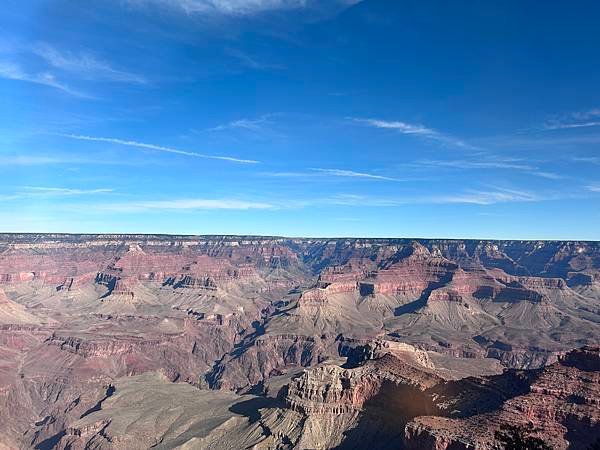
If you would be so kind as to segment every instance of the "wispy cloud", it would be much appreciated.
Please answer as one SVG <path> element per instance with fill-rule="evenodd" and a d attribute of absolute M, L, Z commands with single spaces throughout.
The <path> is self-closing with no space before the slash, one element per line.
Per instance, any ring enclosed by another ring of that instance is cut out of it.
<path fill-rule="evenodd" d="M 367 179 L 389 181 L 404 181 L 404 180 L 396 178 L 362 172 L 358 172 L 350 170 L 338 169 L 312 168 L 310 170 L 324 174 L 337 177 L 363 178 Z"/>
<path fill-rule="evenodd" d="M 600 183 L 595 183 L 597 184 L 592 184 L 587 186 L 587 189 L 592 192 L 600 192 Z"/>
<path fill-rule="evenodd" d="M 385 181 L 390 181 L 399 182 L 408 180 L 364 172 L 359 172 L 351 170 L 341 169 L 317 168 L 308 168 L 307 171 L 292 171 L 270 172 L 263 172 L 257 175 L 268 177 L 279 178 L 356 178 L 368 180 Z"/>
<path fill-rule="evenodd" d="M 28 82 L 54 88 L 74 96 L 84 98 L 92 98 L 91 96 L 83 92 L 71 88 L 67 85 L 59 81 L 53 74 L 48 72 L 34 73 L 29 73 L 25 71 L 17 64 L 9 62 L 0 62 L 0 78 Z"/>
<path fill-rule="evenodd" d="M 10 41 L 0 46 L 0 53 L 11 55 L 11 60 L 0 61 L 0 77 L 2 78 L 27 82 L 50 87 L 80 98 L 94 98 L 92 94 L 73 88 L 62 80 L 66 78 L 93 81 L 99 80 L 140 84 L 146 84 L 147 80 L 143 76 L 115 68 L 109 62 L 98 59 L 88 52 L 75 53 L 59 49 L 47 43 L 25 44 Z M 19 63 L 15 62 L 15 58 L 22 54 L 35 55 L 43 61 L 46 67 L 42 69 L 38 67 L 33 70 L 23 65 L 21 58 Z"/>
<path fill-rule="evenodd" d="M 71 170 L 76 169 L 78 165 L 91 165 L 96 166 L 100 165 L 115 166 L 132 166 L 139 167 L 142 165 L 155 165 L 161 163 L 142 157 L 132 159 L 122 158 L 98 157 L 98 154 L 94 155 L 83 156 L 76 154 L 52 154 L 51 156 L 36 154 L 24 154 L 8 154 L 4 155 L 0 154 L 0 167 L 39 166 L 50 166 L 59 165 L 68 166 L 64 169 Z"/>
<path fill-rule="evenodd" d="M 251 69 L 256 70 L 283 70 L 287 68 L 284 65 L 271 63 L 268 63 L 261 61 L 256 57 L 238 49 L 227 49 L 226 52 L 228 55 L 234 58 L 239 62 L 241 66 Z"/>
<path fill-rule="evenodd" d="M 56 69 L 74 74 L 83 79 L 92 80 L 102 80 L 140 84 L 146 84 L 147 80 L 143 76 L 115 68 L 109 62 L 98 59 L 94 56 L 88 53 L 76 53 L 60 50 L 46 43 L 40 43 L 31 47 L 31 52 L 43 59 L 48 65 Z"/>
<path fill-rule="evenodd" d="M 49 187 L 37 186 L 21 186 L 16 189 L 16 191 L 10 194 L 0 194 L 0 200 L 4 201 L 41 198 L 71 197 L 104 194 L 109 194 L 115 191 L 111 188 L 78 189 L 80 188 Z"/>
<path fill-rule="evenodd" d="M 462 140 L 419 124 L 412 124 L 400 121 L 390 121 L 368 118 L 346 118 L 357 123 L 376 128 L 394 130 L 403 134 L 416 136 L 421 138 L 438 142 L 450 146 L 472 150 L 478 150 L 478 147 L 472 145 Z"/>
<path fill-rule="evenodd" d="M 140 148 L 162 152 L 176 154 L 191 157 L 226 161 L 235 163 L 246 164 L 254 164 L 259 163 L 259 161 L 247 159 L 242 159 L 229 156 L 221 156 L 211 155 L 181 150 L 169 147 L 139 142 L 136 141 L 113 138 L 68 134 L 61 134 L 59 135 L 67 138 L 85 141 L 101 142 Z"/>
<path fill-rule="evenodd" d="M 544 133 L 542 137 L 539 132 L 537 135 L 524 137 L 523 135 L 517 136 L 506 137 L 501 140 L 497 140 L 492 144 L 500 147 L 542 148 L 540 147 L 569 147 L 575 145 L 596 145 L 600 144 L 600 134 L 596 133 L 590 134 L 581 134 L 575 135 L 571 134 L 567 136 L 563 135 L 552 135 L 552 133 Z M 538 128 L 530 131 L 544 132 L 546 130 Z"/>
<path fill-rule="evenodd" d="M 530 172 L 530 174 L 536 176 L 552 180 L 558 180 L 567 178 L 566 176 L 552 172 L 535 170 L 535 171 Z"/>
<path fill-rule="evenodd" d="M 321 204 L 339 206 L 358 206 L 381 207 L 393 207 L 405 205 L 411 202 L 407 199 L 378 197 L 355 194 L 339 194 L 323 199 L 319 199 L 314 203 Z"/>
<path fill-rule="evenodd" d="M 545 125 L 544 129 L 549 130 L 567 129 L 582 128 L 595 127 L 600 126 L 600 121 L 591 121 L 593 122 L 573 123 L 559 123 L 549 124 Z"/>
<path fill-rule="evenodd" d="M 322 200 L 323 203 L 335 205 L 350 206 L 393 207 L 414 204 L 460 204 L 489 205 L 498 203 L 519 202 L 531 202 L 555 199 L 555 196 L 541 196 L 531 192 L 519 190 L 499 188 L 482 190 L 467 190 L 462 192 L 444 195 L 420 195 L 400 197 L 374 197 L 350 194 L 334 196 L 328 199 Z"/>
<path fill-rule="evenodd" d="M 497 189 L 495 190 L 477 190 L 467 191 L 464 193 L 444 196 L 430 197 L 431 203 L 444 203 L 448 204 L 457 203 L 487 205 L 498 203 L 513 202 L 530 202 L 543 200 L 540 196 L 530 192 L 508 189 Z"/>
<path fill-rule="evenodd" d="M 232 130 L 239 130 L 255 132 L 263 132 L 266 126 L 272 124 L 272 120 L 273 114 L 267 114 L 254 118 L 244 118 L 238 119 L 208 129 L 205 131 L 218 132 Z"/>
<path fill-rule="evenodd" d="M 156 212 L 174 210 L 264 210 L 277 208 L 271 203 L 247 201 L 235 199 L 210 199 L 190 198 L 188 199 L 180 199 L 153 201 L 138 201 L 107 204 L 97 204 L 93 206 L 96 211 L 123 212 L 147 212 L 154 211 Z"/>
<path fill-rule="evenodd" d="M 245 140 L 249 138 L 259 140 L 285 139 L 286 135 L 282 131 L 282 123 L 277 122 L 282 113 L 269 113 L 254 117 L 242 117 L 201 130 L 190 130 L 195 133 L 210 133 L 221 138 L 237 141 L 241 138 Z"/>
<path fill-rule="evenodd" d="M 542 170 L 538 167 L 524 162 L 520 159 L 503 159 L 491 158 L 482 160 L 470 160 L 466 159 L 456 160 L 425 160 L 417 161 L 416 165 L 421 165 L 435 167 L 445 167 L 460 170 L 497 170 L 514 170 L 524 172 L 531 175 L 543 178 L 556 180 L 565 178 L 564 176 L 556 173 Z"/>
<path fill-rule="evenodd" d="M 582 120 L 587 120 L 591 118 L 599 118 L 600 116 L 600 108 L 592 108 L 587 110 L 574 112 L 570 113 L 571 114 L 569 115 L 575 119 Z"/>
<path fill-rule="evenodd" d="M 528 170 L 534 170 L 536 167 L 526 164 L 520 163 L 519 160 L 486 160 L 482 161 L 464 160 L 423 160 L 417 161 L 417 164 L 440 167 L 445 167 L 461 169 L 505 169 Z"/>
<path fill-rule="evenodd" d="M 303 9 L 309 7 L 314 3 L 306 0 L 125 0 L 130 4 L 135 6 L 146 5 L 154 5 L 168 7 L 172 9 L 181 11 L 187 14 L 214 14 L 238 16 L 248 16 L 270 11 L 296 9 Z M 335 6 L 346 7 L 360 2 L 362 0 L 325 0 L 324 3 L 329 3 Z"/>
<path fill-rule="evenodd" d="M 45 165 L 60 164 L 65 162 L 65 159 L 58 158 L 54 157 L 40 156 L 36 155 L 0 155 L 0 166 L 28 166 Z"/>
<path fill-rule="evenodd" d="M 600 126 L 600 108 L 594 108 L 589 110 L 574 112 L 554 118 L 545 123 L 542 128 L 544 130 L 555 130 L 570 129 L 583 128 L 596 127 Z"/>
<path fill-rule="evenodd" d="M 26 194 L 56 196 L 72 196 L 96 194 L 101 194 L 114 192 L 114 189 L 108 188 L 84 189 L 80 189 L 56 187 L 25 186 L 21 188 Z"/>
<path fill-rule="evenodd" d="M 596 164 L 600 165 L 600 157 L 574 157 L 573 156 L 572 161 L 576 162 L 587 163 Z"/>
<path fill-rule="evenodd" d="M 80 211 L 84 209 L 94 212 L 135 213 L 152 212 L 210 210 L 280 210 L 285 209 L 308 208 L 318 206 L 354 206 L 377 207 L 396 207 L 412 204 L 460 204 L 489 205 L 498 203 L 543 201 L 548 199 L 529 192 L 516 190 L 495 188 L 488 190 L 471 190 L 456 194 L 406 197 L 377 197 L 365 195 L 349 194 L 340 194 L 329 197 L 312 199 L 293 199 L 273 201 L 253 201 L 234 198 L 209 199 L 203 198 L 186 198 L 167 200 L 145 200 L 110 203 L 95 203 L 87 206 L 80 203 L 61 206 L 68 209 Z M 86 193 L 92 194 L 102 190 L 81 191 L 77 194 L 72 194 L 71 191 L 78 192 L 78 190 L 65 189 L 64 195 L 82 195 Z M 57 190 L 57 194 L 63 191 Z"/>

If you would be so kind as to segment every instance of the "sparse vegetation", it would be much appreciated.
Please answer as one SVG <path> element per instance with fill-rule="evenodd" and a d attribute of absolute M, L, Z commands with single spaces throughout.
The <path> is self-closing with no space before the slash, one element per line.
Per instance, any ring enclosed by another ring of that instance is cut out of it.
<path fill-rule="evenodd" d="M 530 435 L 538 431 L 532 426 L 534 425 L 530 423 L 528 427 L 512 425 L 504 425 L 500 430 L 495 432 L 495 438 L 497 442 L 494 449 L 501 450 L 552 450 L 550 446 L 541 439 Z"/>

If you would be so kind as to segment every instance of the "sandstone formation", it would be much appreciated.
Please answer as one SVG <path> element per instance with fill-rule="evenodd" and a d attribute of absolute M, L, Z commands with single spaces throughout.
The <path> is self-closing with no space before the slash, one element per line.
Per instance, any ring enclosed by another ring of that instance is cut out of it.
<path fill-rule="evenodd" d="M 119 235 L 4 234 L 0 239 L 0 443 L 8 448 L 250 448 L 361 448 L 365 441 L 382 442 L 380 447 L 422 449 L 493 448 L 494 431 L 506 424 L 535 424 L 552 448 L 586 448 L 600 432 L 598 425 L 600 313 L 600 243 L 580 242 L 372 239 L 292 239 L 276 237 Z"/>

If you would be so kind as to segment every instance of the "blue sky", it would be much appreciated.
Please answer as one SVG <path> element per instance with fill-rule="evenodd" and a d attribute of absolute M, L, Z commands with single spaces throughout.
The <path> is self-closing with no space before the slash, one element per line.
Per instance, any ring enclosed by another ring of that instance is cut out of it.
<path fill-rule="evenodd" d="M 338 0 L 105 0 L 90 7 L 88 2 L 57 0 L 35 1 L 5 0 L 0 15 L 0 231 L 254 234 L 300 236 L 441 237 L 523 239 L 600 239 L 600 5 L 596 2 L 522 2 Z"/>

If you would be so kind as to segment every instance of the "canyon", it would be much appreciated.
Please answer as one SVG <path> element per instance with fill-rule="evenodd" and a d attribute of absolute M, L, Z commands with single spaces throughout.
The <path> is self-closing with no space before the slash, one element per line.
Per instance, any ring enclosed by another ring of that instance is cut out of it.
<path fill-rule="evenodd" d="M 135 449 L 139 448 L 226 449 L 358 449 L 367 446 L 384 449 L 496 449 L 495 432 L 511 424 L 525 427 L 555 449 L 587 449 L 600 442 L 600 241 L 518 241 L 419 239 L 300 238 L 236 236 L 0 234 L 0 449 Z"/>

